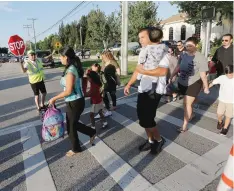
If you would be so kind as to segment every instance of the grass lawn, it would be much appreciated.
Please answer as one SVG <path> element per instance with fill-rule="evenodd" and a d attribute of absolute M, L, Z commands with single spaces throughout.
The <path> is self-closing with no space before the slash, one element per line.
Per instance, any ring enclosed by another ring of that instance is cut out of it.
<path fill-rule="evenodd" d="M 128 64 L 128 75 L 124 76 L 121 76 L 121 84 L 124 85 L 130 80 L 131 76 L 133 73 L 137 64 L 137 62 L 135 61 L 129 61 Z M 83 64 L 84 69 L 89 67 L 93 65 L 95 63 L 99 63 L 100 65 L 102 61 L 100 60 L 102 59 L 98 59 L 94 60 L 86 60 L 82 61 L 82 66 Z M 65 66 L 61 65 L 61 63 L 57 63 L 58 67 L 62 69 L 64 69 L 64 67 Z M 118 62 L 120 65 L 119 61 Z"/>

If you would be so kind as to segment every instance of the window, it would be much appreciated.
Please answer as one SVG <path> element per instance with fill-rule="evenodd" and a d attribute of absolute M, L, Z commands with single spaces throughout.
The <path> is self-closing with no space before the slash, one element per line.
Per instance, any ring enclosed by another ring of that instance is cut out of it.
<path fill-rule="evenodd" d="M 200 24 L 196 24 L 195 27 L 195 34 L 198 39 L 200 39 L 201 28 L 201 24 L 199 23 Z"/>
<path fill-rule="evenodd" d="M 181 28 L 181 40 L 186 40 L 186 26 L 184 24 Z"/>
<path fill-rule="evenodd" d="M 173 27 L 170 27 L 169 30 L 169 40 L 173 40 Z"/>

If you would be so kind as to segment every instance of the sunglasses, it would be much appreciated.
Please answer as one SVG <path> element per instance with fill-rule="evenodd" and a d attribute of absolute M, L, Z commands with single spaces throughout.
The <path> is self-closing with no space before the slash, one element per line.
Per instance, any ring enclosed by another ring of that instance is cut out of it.
<path fill-rule="evenodd" d="M 222 42 L 228 42 L 230 40 L 222 40 Z"/>

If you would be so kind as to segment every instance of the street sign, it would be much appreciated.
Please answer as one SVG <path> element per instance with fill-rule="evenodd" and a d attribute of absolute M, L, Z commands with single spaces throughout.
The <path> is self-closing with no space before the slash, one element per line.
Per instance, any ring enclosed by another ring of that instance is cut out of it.
<path fill-rule="evenodd" d="M 208 7 L 210 8 L 206 8 L 202 10 L 202 20 L 210 20 L 214 19 L 216 15 L 215 10 L 215 8 L 213 7 Z"/>
<path fill-rule="evenodd" d="M 24 55 L 25 49 L 26 47 L 22 38 L 17 35 L 13 35 L 15 36 L 12 36 L 9 38 L 8 45 L 11 52 L 13 54 L 16 56 L 20 56 Z"/>
<path fill-rule="evenodd" d="M 56 42 L 55 45 L 56 48 L 58 49 L 62 46 L 60 42 Z"/>

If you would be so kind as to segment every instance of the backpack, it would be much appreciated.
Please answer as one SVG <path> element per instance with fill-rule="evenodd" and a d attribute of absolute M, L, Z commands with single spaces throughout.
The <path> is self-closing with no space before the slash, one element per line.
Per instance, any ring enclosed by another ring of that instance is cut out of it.
<path fill-rule="evenodd" d="M 46 141 L 52 141 L 64 136 L 65 129 L 64 126 L 64 117 L 60 109 L 58 109 L 54 106 L 52 106 L 47 109 L 43 117 L 42 135 L 43 140 Z"/>

